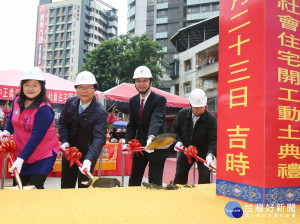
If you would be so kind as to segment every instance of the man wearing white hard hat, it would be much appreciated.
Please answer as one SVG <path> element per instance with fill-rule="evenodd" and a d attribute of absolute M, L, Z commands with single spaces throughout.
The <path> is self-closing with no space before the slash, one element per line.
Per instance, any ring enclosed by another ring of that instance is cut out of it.
<path fill-rule="evenodd" d="M 104 108 L 94 95 L 97 88 L 97 83 L 93 74 L 87 71 L 83 71 L 78 74 L 75 81 L 75 87 L 77 91 L 77 96 L 69 98 L 66 103 L 59 119 L 59 133 L 61 142 L 63 143 L 61 147 L 65 149 L 67 147 L 77 147 L 82 154 L 82 158 L 80 160 L 83 164 L 82 168 L 79 168 L 75 165 L 69 167 L 70 163 L 66 159 L 64 154 L 62 160 L 62 169 L 61 188 L 75 188 L 77 180 L 78 178 L 78 187 L 81 188 L 87 187 L 80 182 L 87 181 L 88 179 L 83 170 L 86 169 L 92 173 L 93 173 L 94 167 L 102 149 L 106 142 L 106 132 L 107 118 L 108 114 Z"/>
<path fill-rule="evenodd" d="M 129 121 L 126 130 L 126 143 L 133 139 L 139 140 L 143 146 L 149 145 L 154 137 L 159 134 L 167 132 L 165 124 L 165 120 L 166 98 L 156 93 L 151 90 L 152 74 L 149 68 L 145 66 L 139 66 L 135 71 L 133 77 L 135 81 L 135 86 L 139 93 L 131 98 L 129 104 Z M 140 186 L 141 184 L 145 169 L 149 162 L 149 183 L 160 185 L 162 185 L 162 179 L 165 161 L 166 159 L 171 153 L 169 149 L 155 150 L 148 149 L 143 151 L 143 155 L 139 153 L 135 153 L 133 156 L 132 169 L 129 180 L 129 186 Z M 127 149 L 127 144 L 122 147 Z"/>
<path fill-rule="evenodd" d="M 17 158 L 10 169 L 10 173 L 16 168 L 20 175 L 21 181 L 23 186 L 29 185 L 33 185 L 38 189 L 43 189 L 47 175 L 52 171 L 59 149 L 59 145 L 54 124 L 54 118 L 55 116 L 51 102 L 46 95 L 45 80 L 44 74 L 41 69 L 37 67 L 33 67 L 32 69 L 24 71 L 21 76 L 20 91 L 14 99 L 12 103 L 12 109 L 10 114 L 4 131 L 0 135 L 0 141 L 13 134 L 13 138 L 16 143 L 16 148 L 15 155 Z M 13 185 L 16 185 L 15 180 Z"/>
<path fill-rule="evenodd" d="M 216 153 L 217 127 L 217 121 L 215 116 L 205 108 L 207 101 L 207 97 L 205 93 L 202 89 L 194 89 L 189 96 L 190 108 L 182 109 L 173 123 L 173 132 L 177 137 L 177 142 L 174 148 L 175 151 L 178 151 L 177 159 L 176 172 L 174 182 L 174 184 L 187 184 L 189 171 L 195 159 L 192 157 L 192 163 L 190 164 L 185 154 L 177 149 L 177 147 L 182 149 L 191 145 L 195 146 L 197 148 L 199 157 L 206 159 L 207 163 L 197 162 L 198 166 L 198 184 L 210 183 L 210 171 L 207 167 L 211 164 Z"/>

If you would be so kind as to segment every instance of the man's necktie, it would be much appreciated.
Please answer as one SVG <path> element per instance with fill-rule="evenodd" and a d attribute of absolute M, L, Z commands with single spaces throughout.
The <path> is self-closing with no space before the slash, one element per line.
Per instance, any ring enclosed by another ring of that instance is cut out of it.
<path fill-rule="evenodd" d="M 78 112 L 79 116 L 83 111 L 83 106 L 81 104 L 79 107 L 79 114 Z"/>
<path fill-rule="evenodd" d="M 140 124 L 141 122 L 142 124 L 142 120 L 143 108 L 144 104 L 143 106 L 144 102 L 144 99 L 142 99 L 140 104 L 138 116 Z"/>

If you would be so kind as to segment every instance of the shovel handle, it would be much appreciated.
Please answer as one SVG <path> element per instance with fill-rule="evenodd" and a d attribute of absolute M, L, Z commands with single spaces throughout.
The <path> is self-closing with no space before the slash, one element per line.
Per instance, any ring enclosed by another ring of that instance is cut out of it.
<path fill-rule="evenodd" d="M 146 148 L 144 147 L 136 147 L 131 151 L 136 152 L 142 151 Z M 121 152 L 130 152 L 130 151 L 125 149 L 124 151 L 122 148 Z"/>
<path fill-rule="evenodd" d="M 195 159 L 201 161 L 204 165 L 206 162 L 206 160 L 205 160 L 200 157 L 196 155 L 193 155 L 193 156 Z M 184 149 L 183 149 L 176 147 L 176 149 L 182 152 L 184 152 L 186 148 L 185 146 Z M 210 164 L 209 163 L 209 168 L 216 170 L 216 167 Z"/>
<path fill-rule="evenodd" d="M 94 177 L 86 168 L 83 170 L 87 177 L 92 180 Z M 82 168 L 83 164 L 76 158 L 74 158 L 75 163 L 81 168 Z"/>
<path fill-rule="evenodd" d="M 14 168 L 13 171 L 14 176 L 16 181 L 19 188 L 19 189 L 23 189 L 22 183 L 21 179 L 17 170 L 17 168 Z M 8 156 L 8 159 L 11 165 L 12 166 L 14 162 L 13 160 L 10 152 L 7 152 Z"/>
<path fill-rule="evenodd" d="M 92 180 L 94 177 L 86 168 L 83 170 L 87 177 Z M 73 158 L 75 163 L 81 168 L 82 168 L 82 164 L 77 158 Z M 64 149 L 60 147 L 60 151 L 64 153 L 65 155 L 66 151 L 65 149 L 64 151 Z M 67 146 L 66 148 L 68 148 Z"/>

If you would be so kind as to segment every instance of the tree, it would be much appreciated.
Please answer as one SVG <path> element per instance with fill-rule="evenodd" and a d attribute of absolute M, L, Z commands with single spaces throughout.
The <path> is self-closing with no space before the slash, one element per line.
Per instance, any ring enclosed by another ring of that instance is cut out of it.
<path fill-rule="evenodd" d="M 164 52 L 162 51 L 162 47 L 159 43 L 152 40 L 149 35 L 134 36 L 128 35 L 121 35 L 104 41 L 93 50 L 87 53 L 84 65 L 80 71 L 91 71 L 95 76 L 100 90 L 104 91 L 124 82 L 132 83 L 132 77 L 135 69 L 140 65 L 144 65 L 150 68 L 153 76 L 153 86 L 157 85 L 162 74 L 162 70 L 157 66 L 159 61 L 164 57 Z"/>

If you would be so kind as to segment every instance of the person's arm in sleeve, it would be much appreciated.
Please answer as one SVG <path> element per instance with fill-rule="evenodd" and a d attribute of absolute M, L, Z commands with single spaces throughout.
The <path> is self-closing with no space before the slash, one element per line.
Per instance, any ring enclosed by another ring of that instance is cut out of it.
<path fill-rule="evenodd" d="M 180 123 L 180 119 L 181 115 L 179 111 L 177 118 L 176 116 L 176 118 L 173 122 L 172 127 L 172 131 L 176 136 L 176 140 L 177 142 L 181 142 L 183 143 L 182 131 L 181 129 L 182 125 Z"/>
<path fill-rule="evenodd" d="M 65 143 L 70 143 L 70 135 L 72 123 L 71 124 L 70 119 L 66 119 L 68 118 L 67 113 L 67 109 L 69 104 L 68 101 L 67 101 L 61 113 L 58 124 L 59 124 L 58 131 L 59 129 L 60 142 Z"/>
<path fill-rule="evenodd" d="M 33 126 L 32 134 L 28 141 L 24 147 L 19 157 L 23 159 L 26 161 L 34 151 L 36 148 L 41 142 L 46 134 L 54 119 L 54 113 L 50 106 L 45 105 L 38 109 L 38 110 L 35 116 L 35 120 Z"/>
<path fill-rule="evenodd" d="M 159 132 L 160 129 L 163 124 L 165 116 L 166 104 L 166 98 L 162 96 L 156 104 L 155 107 L 151 116 L 151 120 L 148 132 L 148 136 L 156 136 Z"/>
<path fill-rule="evenodd" d="M 128 141 L 133 140 L 131 139 L 135 138 L 137 127 L 136 125 L 137 121 L 136 123 L 137 116 L 136 118 L 133 114 L 134 109 L 133 108 L 134 103 L 133 105 L 132 99 L 130 99 L 129 106 L 129 121 L 126 128 L 125 141 L 127 145 Z"/>
<path fill-rule="evenodd" d="M 92 143 L 89 147 L 89 149 L 85 158 L 85 160 L 88 160 L 92 162 L 92 163 L 97 160 L 99 156 L 103 146 L 106 144 L 106 140 L 107 122 L 107 118 L 108 114 L 104 109 L 96 120 L 96 122 L 93 128 L 93 139 Z"/>
<path fill-rule="evenodd" d="M 5 130 L 6 130 L 11 134 L 15 133 L 14 132 L 14 128 L 12 124 L 12 118 L 13 114 L 14 104 L 16 102 L 16 98 L 15 98 L 12 103 L 12 105 L 10 113 L 7 120 Z"/>
<path fill-rule="evenodd" d="M 210 123 L 209 127 L 208 136 L 208 153 L 210 153 L 214 155 L 216 155 L 217 139 L 217 120 L 215 116 L 211 116 L 210 119 L 209 123 Z"/>

